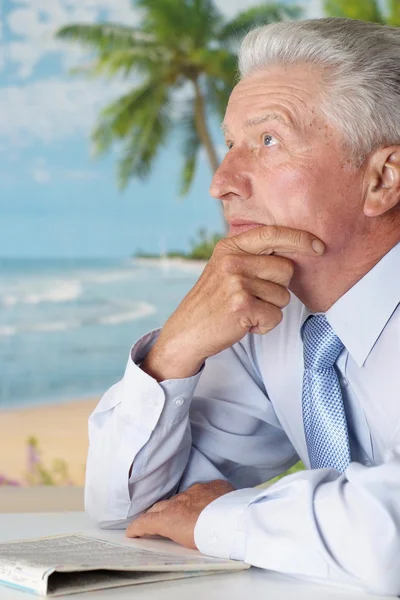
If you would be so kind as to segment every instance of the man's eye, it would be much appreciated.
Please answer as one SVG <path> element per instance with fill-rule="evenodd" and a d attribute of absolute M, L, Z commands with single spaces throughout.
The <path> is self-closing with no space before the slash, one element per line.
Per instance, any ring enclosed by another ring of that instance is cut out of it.
<path fill-rule="evenodd" d="M 233 146 L 233 142 L 227 142 L 226 145 L 227 145 L 227 149 L 230 150 Z"/>
<path fill-rule="evenodd" d="M 277 140 L 272 136 L 268 134 L 265 134 L 263 138 L 263 142 L 264 146 L 269 147 L 275 145 L 277 142 Z"/>

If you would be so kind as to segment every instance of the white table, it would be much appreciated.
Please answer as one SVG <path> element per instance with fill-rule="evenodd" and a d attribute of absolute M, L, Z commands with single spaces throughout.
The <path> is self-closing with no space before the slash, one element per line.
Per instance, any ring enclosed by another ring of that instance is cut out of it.
<path fill-rule="evenodd" d="M 73 600 L 117 600 L 138 598 L 142 600 L 293 600 L 382 600 L 387 597 L 366 595 L 355 590 L 301 583 L 275 573 L 253 568 L 247 571 L 166 582 L 154 583 L 72 595 L 63 597 Z M 120 543 L 130 543 L 135 542 L 143 547 L 170 551 L 182 553 L 182 549 L 171 542 L 160 540 L 126 540 L 123 531 L 103 531 L 95 528 L 84 513 L 76 512 L 62 513 L 0 514 L 0 542 L 51 535 L 85 532 L 106 539 L 116 540 Z M 35 596 L 0 585 L 0 600 L 29 600 Z"/>

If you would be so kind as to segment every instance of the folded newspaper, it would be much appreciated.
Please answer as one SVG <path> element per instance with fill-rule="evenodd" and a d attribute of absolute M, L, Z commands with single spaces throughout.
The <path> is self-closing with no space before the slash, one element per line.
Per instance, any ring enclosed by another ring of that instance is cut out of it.
<path fill-rule="evenodd" d="M 195 553 L 191 555 L 152 551 L 78 534 L 74 534 L 4 543 L 0 543 L 0 583 L 9 586 L 44 596 L 56 596 L 94 590 L 189 577 L 247 569 L 249 565 L 241 562 L 211 558 Z"/>

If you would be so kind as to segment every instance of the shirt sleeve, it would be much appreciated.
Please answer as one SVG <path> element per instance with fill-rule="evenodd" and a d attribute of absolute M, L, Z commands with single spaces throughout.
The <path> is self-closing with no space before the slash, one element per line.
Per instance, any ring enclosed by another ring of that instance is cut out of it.
<path fill-rule="evenodd" d="M 140 369 L 139 365 L 157 339 L 158 331 L 145 335 L 133 348 L 123 379 L 106 393 L 89 419 L 89 446 L 85 490 L 85 507 L 92 519 L 104 528 L 122 528 L 156 502 L 185 489 L 194 483 L 222 479 L 230 481 L 235 488 L 244 488 L 258 484 L 284 471 L 298 460 L 297 455 L 279 423 L 261 380 L 250 339 L 208 359 L 198 374 L 190 378 L 158 382 Z"/>
<path fill-rule="evenodd" d="M 187 379 L 171 380 L 160 383 L 141 370 L 139 366 L 157 339 L 160 330 L 155 330 L 142 337 L 133 347 L 122 380 L 107 391 L 89 419 L 89 447 L 86 470 L 85 489 L 85 508 L 91 518 L 103 528 L 124 528 L 133 519 L 157 501 L 170 495 L 176 487 L 188 459 L 191 443 L 188 417 L 190 402 L 200 374 Z"/>
<path fill-rule="evenodd" d="M 227 494 L 210 504 L 200 515 L 195 530 L 195 542 L 202 553 L 217 557 L 242 560 L 254 566 L 277 571 L 304 580 L 354 586 L 379 594 L 396 596 L 400 594 L 400 445 L 387 454 L 384 464 L 374 467 L 367 467 L 352 462 L 343 475 L 331 469 L 321 469 L 296 473 L 286 477 L 264 490 L 244 489 Z"/>

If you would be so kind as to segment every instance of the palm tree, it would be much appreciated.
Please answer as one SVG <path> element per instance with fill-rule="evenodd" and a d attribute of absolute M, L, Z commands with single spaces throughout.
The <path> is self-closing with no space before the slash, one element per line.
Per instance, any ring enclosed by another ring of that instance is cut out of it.
<path fill-rule="evenodd" d="M 340 17 L 346 17 L 366 21 L 370 21 L 393 26 L 400 26 L 400 4 L 399 0 L 386 0 L 386 4 L 383 11 L 382 4 L 377 0 L 325 0 L 324 5 L 325 11 L 329 16 Z"/>
<path fill-rule="evenodd" d="M 204 148 L 211 170 L 215 172 L 219 164 L 218 154 L 210 132 L 208 114 L 222 117 L 236 77 L 236 58 L 238 46 L 238 37 L 251 27 L 288 18 L 293 19 L 301 17 L 301 9 L 295 6 L 272 4 L 264 4 L 242 12 L 228 23 L 211 0 L 136 0 L 135 7 L 141 11 L 142 19 L 138 28 L 109 23 L 91 25 L 71 24 L 58 31 L 57 37 L 79 43 L 95 52 L 95 62 L 83 72 L 91 76 L 105 76 L 110 79 L 121 75 L 132 80 L 132 89 L 126 94 L 110 104 L 102 111 L 92 135 L 96 154 L 105 152 L 116 142 L 123 142 L 118 168 L 118 183 L 123 189 L 132 177 L 144 178 L 149 175 L 157 153 L 173 130 L 178 127 L 184 130 L 184 162 L 180 192 L 182 196 L 188 192 L 194 177 L 200 149 Z M 175 99 L 179 90 L 187 100 L 178 105 Z"/>

